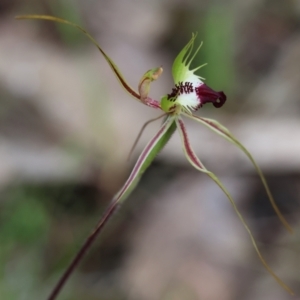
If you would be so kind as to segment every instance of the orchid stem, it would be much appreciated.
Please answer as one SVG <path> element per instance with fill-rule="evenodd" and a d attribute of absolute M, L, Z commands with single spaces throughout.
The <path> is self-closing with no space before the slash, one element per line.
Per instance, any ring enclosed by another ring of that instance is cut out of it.
<path fill-rule="evenodd" d="M 77 254 L 73 259 L 57 283 L 49 296 L 46 300 L 55 300 L 67 281 L 86 253 L 90 248 L 97 237 L 102 231 L 105 225 L 111 218 L 116 210 L 119 208 L 120 204 L 117 199 L 113 199 L 113 200 L 108 207 L 105 212 L 101 217 L 96 226 L 94 230 L 89 236 L 81 247 Z"/>

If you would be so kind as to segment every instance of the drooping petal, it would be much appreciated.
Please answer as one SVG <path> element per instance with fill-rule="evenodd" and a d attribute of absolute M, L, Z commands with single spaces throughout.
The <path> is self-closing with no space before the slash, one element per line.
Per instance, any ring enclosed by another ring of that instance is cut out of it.
<path fill-rule="evenodd" d="M 276 281 L 281 286 L 292 295 L 294 294 L 292 290 L 279 278 L 269 266 L 266 262 L 257 246 L 255 239 L 251 231 L 243 217 L 239 211 L 233 199 L 228 191 L 215 174 L 207 170 L 196 155 L 191 146 L 189 142 L 185 126 L 181 118 L 177 118 L 176 121 L 177 128 L 179 132 L 181 139 L 183 147 L 184 152 L 186 157 L 193 167 L 197 169 L 197 170 L 206 174 L 218 185 L 225 194 L 229 200 L 235 211 L 242 223 L 249 235 L 252 243 L 256 251 L 259 258 L 263 265 Z"/>
<path fill-rule="evenodd" d="M 229 130 L 218 122 L 214 120 L 206 118 L 199 117 L 194 115 L 184 114 L 188 117 L 194 120 L 199 122 L 215 132 L 227 140 L 232 143 L 244 152 L 251 162 L 256 170 L 262 182 L 267 194 L 271 204 L 273 208 L 280 220 L 287 230 L 292 234 L 293 230 L 284 217 L 280 211 L 273 197 L 266 180 L 260 168 L 250 153 L 232 134 Z"/>
<path fill-rule="evenodd" d="M 94 38 L 84 29 L 78 25 L 69 21 L 59 18 L 47 15 L 20 15 L 22 16 L 17 16 L 16 19 L 37 19 L 51 21 L 66 24 L 76 28 L 85 34 L 92 42 L 98 49 L 104 57 L 115 74 L 121 84 L 126 91 L 132 96 L 141 102 L 139 94 L 132 88 L 130 86 L 126 81 L 121 73 L 119 69 L 113 61 L 102 49 Z"/>
<path fill-rule="evenodd" d="M 162 149 L 166 144 L 174 132 L 176 128 L 175 122 L 174 121 L 174 117 L 169 116 L 157 133 L 150 141 L 144 149 L 140 155 L 130 175 L 124 185 L 119 192 L 115 195 L 114 199 L 120 203 L 124 201 L 129 195 L 136 186 L 140 179 L 142 175 L 149 166 L 155 157 Z"/>
<path fill-rule="evenodd" d="M 182 143 L 182 147 L 186 157 L 191 164 L 202 172 L 208 172 L 207 170 L 197 157 L 193 150 L 191 146 L 188 138 L 186 129 L 185 125 L 183 121 L 179 116 L 176 120 L 176 124 Z"/>

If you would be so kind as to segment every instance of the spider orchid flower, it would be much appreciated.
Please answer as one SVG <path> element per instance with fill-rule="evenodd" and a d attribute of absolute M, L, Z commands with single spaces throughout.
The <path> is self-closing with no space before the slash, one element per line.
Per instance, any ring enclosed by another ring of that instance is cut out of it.
<path fill-rule="evenodd" d="M 291 290 L 272 270 L 268 265 L 261 254 L 254 238 L 249 228 L 228 191 L 216 175 L 207 169 L 197 156 L 190 143 L 183 117 L 189 118 L 200 123 L 238 147 L 249 158 L 261 179 L 271 203 L 280 220 L 287 229 L 292 232 L 290 225 L 286 221 L 275 203 L 264 176 L 259 167 L 250 153 L 232 134 L 229 130 L 215 120 L 210 119 L 197 116 L 192 113 L 208 103 L 212 103 L 214 107 L 219 108 L 223 106 L 226 101 L 226 96 L 222 91 L 216 92 L 205 84 L 202 78 L 195 73 L 204 65 L 191 69 L 191 64 L 203 44 L 194 49 L 197 34 L 193 34 L 191 39 L 181 51 L 174 61 L 172 68 L 172 73 L 174 81 L 174 88 L 167 94 L 158 101 L 149 97 L 150 86 L 151 82 L 155 80 L 161 75 L 163 71 L 162 67 L 155 68 L 148 71 L 143 75 L 138 85 L 138 91 L 134 90 L 126 81 L 117 66 L 98 44 L 93 37 L 78 25 L 62 19 L 50 16 L 38 15 L 17 16 L 17 19 L 40 19 L 63 23 L 75 27 L 85 34 L 96 46 L 102 54 L 112 69 L 120 83 L 126 91 L 138 101 L 152 108 L 163 111 L 162 115 L 145 123 L 142 129 L 151 122 L 164 117 L 164 121 L 156 134 L 148 143 L 140 155 L 132 171 L 124 185 L 115 196 L 93 232 L 84 245 L 60 281 L 49 299 L 53 299 L 63 285 L 73 269 L 89 246 L 113 213 L 130 194 L 138 183 L 142 175 L 149 166 L 157 154 L 166 144 L 176 130 L 180 135 L 183 151 L 187 159 L 192 166 L 199 171 L 208 175 L 221 189 L 226 195 L 249 235 L 252 243 L 263 265 L 279 284 L 291 294 L 294 294 Z"/>

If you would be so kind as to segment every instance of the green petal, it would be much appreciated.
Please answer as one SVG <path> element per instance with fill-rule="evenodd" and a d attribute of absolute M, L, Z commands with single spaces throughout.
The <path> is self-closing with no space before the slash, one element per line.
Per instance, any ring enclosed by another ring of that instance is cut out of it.
<path fill-rule="evenodd" d="M 264 187 L 268 196 L 270 202 L 272 206 L 278 217 L 286 229 L 292 234 L 293 230 L 284 217 L 280 211 L 272 195 L 266 180 L 260 168 L 250 153 L 232 134 L 229 130 L 218 122 L 214 120 L 200 117 L 193 115 L 183 114 L 186 116 L 194 120 L 199 122 L 223 137 L 243 151 L 252 163 L 262 181 Z"/>
<path fill-rule="evenodd" d="M 102 49 L 94 38 L 84 29 L 78 25 L 63 19 L 51 16 L 45 15 L 20 15 L 22 16 L 17 16 L 16 19 L 34 19 L 45 20 L 66 24 L 75 27 L 86 35 L 98 49 L 104 57 L 108 63 L 123 87 L 130 95 L 134 97 L 141 102 L 139 94 L 131 88 L 124 78 L 119 69 L 113 61 Z"/>

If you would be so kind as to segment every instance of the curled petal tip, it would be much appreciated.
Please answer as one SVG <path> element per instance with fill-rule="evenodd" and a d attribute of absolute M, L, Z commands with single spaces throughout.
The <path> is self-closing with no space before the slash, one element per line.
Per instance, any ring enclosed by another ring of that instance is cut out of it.
<path fill-rule="evenodd" d="M 222 107 L 226 101 L 227 97 L 223 91 L 217 92 L 219 95 L 219 97 L 215 103 L 212 104 L 217 108 Z"/>
<path fill-rule="evenodd" d="M 159 76 L 163 73 L 163 69 L 161 65 L 160 67 L 156 68 L 153 73 L 152 76 L 152 80 L 157 80 Z"/>

